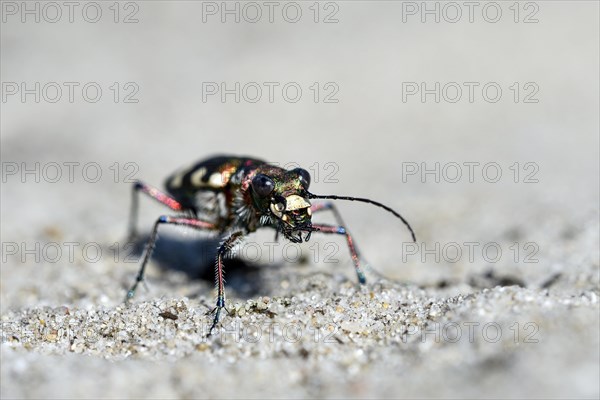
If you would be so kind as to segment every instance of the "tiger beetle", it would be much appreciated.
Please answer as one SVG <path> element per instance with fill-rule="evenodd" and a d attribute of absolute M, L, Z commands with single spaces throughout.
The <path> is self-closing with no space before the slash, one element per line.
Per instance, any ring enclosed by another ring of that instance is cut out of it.
<path fill-rule="evenodd" d="M 411 233 L 412 240 L 416 242 L 414 231 L 406 220 L 394 210 L 378 202 L 365 198 L 331 195 L 319 195 L 309 192 L 310 174 L 303 168 L 287 170 L 254 158 L 231 156 L 217 156 L 198 162 L 171 175 L 165 182 L 166 193 L 139 181 L 134 182 L 129 225 L 129 239 L 134 241 L 137 235 L 138 192 L 143 192 L 174 211 L 181 212 L 178 216 L 160 216 L 155 223 L 145 249 L 143 259 L 135 282 L 127 293 L 126 302 L 134 296 L 138 284 L 144 280 L 145 270 L 156 243 L 158 227 L 163 224 L 181 225 L 219 234 L 223 238 L 217 250 L 215 275 L 217 295 L 216 307 L 212 311 L 214 317 L 209 335 L 218 323 L 221 311 L 225 306 L 224 279 L 224 266 L 223 259 L 243 237 L 263 227 L 273 228 L 293 243 L 308 242 L 313 232 L 344 235 L 347 242 L 359 282 L 364 285 L 366 280 L 359 261 L 359 252 L 340 215 L 332 202 L 311 205 L 310 199 L 346 200 L 364 202 L 383 208 L 401 220 Z M 330 209 L 338 225 L 312 224 L 312 214 Z"/>

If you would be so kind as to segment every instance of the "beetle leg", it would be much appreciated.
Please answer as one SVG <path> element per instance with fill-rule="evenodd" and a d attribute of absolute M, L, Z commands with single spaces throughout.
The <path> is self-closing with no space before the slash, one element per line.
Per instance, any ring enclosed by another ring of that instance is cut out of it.
<path fill-rule="evenodd" d="M 311 212 L 314 213 L 322 211 L 330 210 L 333 214 L 337 224 L 342 227 L 346 226 L 336 206 L 333 202 L 328 201 L 328 202 L 319 203 L 311 205 Z M 354 244 L 355 255 L 360 258 L 360 253 L 356 244 Z M 360 281 L 360 275 L 359 278 Z"/>
<path fill-rule="evenodd" d="M 225 305 L 224 284 L 224 267 L 223 260 L 224 256 L 230 252 L 235 245 L 241 238 L 243 236 L 243 232 L 238 231 L 233 233 L 222 242 L 218 250 L 215 271 L 215 282 L 217 290 L 217 302 L 215 308 L 211 311 L 215 313 L 212 325 L 208 333 L 209 337 L 219 320 L 221 309 L 223 309 Z"/>
<path fill-rule="evenodd" d="M 312 226 L 316 232 L 319 232 L 331 234 L 340 234 L 345 235 L 347 242 L 351 255 L 352 260 L 353 260 L 358 279 L 361 284 L 366 284 L 366 279 L 364 273 L 360 265 L 359 258 L 359 254 L 357 249 L 354 243 L 351 235 L 349 234 L 344 226 L 336 226 L 321 224 L 313 224 Z"/>
<path fill-rule="evenodd" d="M 127 293 L 125 301 L 127 301 L 135 295 L 135 291 L 140 282 L 144 280 L 145 269 L 154 249 L 157 237 L 158 229 L 159 225 L 164 224 L 170 224 L 188 226 L 202 230 L 213 230 L 217 228 L 214 224 L 197 219 L 191 218 L 174 217 L 166 216 L 160 216 L 155 224 L 145 249 L 144 257 L 137 275 L 135 283 L 132 286 Z"/>
<path fill-rule="evenodd" d="M 175 211 L 181 211 L 183 208 L 180 203 L 168 195 L 155 188 L 140 181 L 136 181 L 133 186 L 132 191 L 132 199 L 130 213 L 128 235 L 129 242 L 137 237 L 137 224 L 139 204 L 139 197 L 138 192 L 140 191 Z"/>
<path fill-rule="evenodd" d="M 343 220 L 337 208 L 333 202 L 324 202 L 322 203 L 312 204 L 310 209 L 313 214 L 317 212 L 329 210 L 333 213 L 337 224 L 341 226 L 345 226 L 346 225 Z"/>

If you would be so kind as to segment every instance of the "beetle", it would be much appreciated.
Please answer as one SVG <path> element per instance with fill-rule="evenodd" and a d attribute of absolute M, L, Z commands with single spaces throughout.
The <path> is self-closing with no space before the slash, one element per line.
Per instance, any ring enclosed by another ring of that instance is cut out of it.
<path fill-rule="evenodd" d="M 365 198 L 331 195 L 317 195 L 309 192 L 311 177 L 306 169 L 298 168 L 287 170 L 255 158 L 225 155 L 219 155 L 198 162 L 177 171 L 165 180 L 166 193 L 140 181 L 136 181 L 133 186 L 129 225 L 129 240 L 137 238 L 138 194 L 142 192 L 179 214 L 175 216 L 162 215 L 156 220 L 145 249 L 144 254 L 135 282 L 127 292 L 126 301 L 133 298 L 137 287 L 144 279 L 145 270 L 155 246 L 159 226 L 165 224 L 185 226 L 218 234 L 223 238 L 217 250 L 215 274 L 217 298 L 210 334 L 218 323 L 221 311 L 225 307 L 224 274 L 224 258 L 243 237 L 263 227 L 275 229 L 276 233 L 295 243 L 308 242 L 313 232 L 344 235 L 353 261 L 358 280 L 362 284 L 367 283 L 360 263 L 359 254 L 352 237 L 347 230 L 340 214 L 331 201 L 312 205 L 311 199 L 344 200 L 364 202 L 383 208 L 401 220 L 411 233 L 412 240 L 416 242 L 415 234 L 409 223 L 398 213 L 384 204 Z M 312 214 L 329 209 L 335 216 L 337 225 L 316 224 L 312 222 Z"/>

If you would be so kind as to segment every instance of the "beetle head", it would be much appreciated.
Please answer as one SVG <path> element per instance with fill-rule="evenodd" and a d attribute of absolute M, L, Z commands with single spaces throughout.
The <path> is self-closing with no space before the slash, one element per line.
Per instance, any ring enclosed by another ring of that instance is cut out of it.
<path fill-rule="evenodd" d="M 313 229 L 311 219 L 311 206 L 308 196 L 308 188 L 310 184 L 310 175 L 305 169 L 297 168 L 288 171 L 277 167 L 265 166 L 258 169 L 251 182 L 250 187 L 254 203 L 262 214 L 271 216 L 277 223 L 277 228 L 286 238 L 295 243 L 303 242 L 302 232 L 307 232 L 304 241 L 308 240 Z"/>

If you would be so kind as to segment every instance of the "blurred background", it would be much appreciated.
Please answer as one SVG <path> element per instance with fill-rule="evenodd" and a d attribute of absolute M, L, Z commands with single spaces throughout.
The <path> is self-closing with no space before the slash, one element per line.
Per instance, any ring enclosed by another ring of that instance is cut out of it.
<path fill-rule="evenodd" d="M 552 236 L 597 220 L 598 180 L 598 5 L 592 2 L 479 3 L 470 7 L 455 3 L 379 2 L 374 5 L 350 1 L 317 3 L 157 2 L 83 3 L 71 7 L 42 3 L 3 3 L 2 48 L 2 236 L 5 241 L 24 242 L 53 225 L 74 238 L 123 240 L 130 199 L 130 182 L 137 178 L 158 186 L 176 169 L 216 153 L 248 155 L 283 164 L 301 165 L 312 173 L 314 192 L 371 197 L 400 210 L 414 226 L 421 242 L 499 242 L 505 233 L 532 233 L 519 241 L 540 241 L 537 232 Z M 424 268 L 419 256 L 408 257 L 402 265 L 392 261 L 399 242 L 410 238 L 400 223 L 382 210 L 359 204 L 338 204 L 370 263 L 402 279 L 426 279 L 427 273 L 461 274 L 461 262 Z M 141 225 L 149 228 L 162 208 L 142 200 Z M 552 251 L 550 243 L 540 248 L 539 257 Z"/>
<path fill-rule="evenodd" d="M 526 287 L 541 287 L 555 276 L 564 292 L 598 288 L 599 98 L 598 2 L 582 1 L 488 2 L 391 2 L 387 1 L 283 2 L 202 2 L 190 1 L 76 2 L 72 7 L 61 3 L 2 1 L 1 40 L 2 250 L 1 311 L 41 305 L 86 304 L 116 305 L 125 286 L 133 277 L 138 264 L 109 263 L 68 265 L 68 277 L 58 266 L 69 262 L 50 263 L 24 254 L 25 247 L 48 242 L 96 242 L 105 246 L 124 241 L 133 178 L 158 186 L 176 169 L 213 154 L 239 154 L 306 168 L 313 176 L 313 192 L 373 198 L 398 210 L 412 223 L 418 238 L 417 249 L 407 246 L 410 236 L 401 223 L 379 208 L 340 201 L 339 208 L 362 251 L 375 270 L 391 278 L 428 287 L 447 287 L 449 295 L 477 289 L 474 280 L 500 276 Z M 149 200 L 141 200 L 140 227 L 145 232 L 164 210 Z M 344 241 L 327 238 L 341 245 L 335 271 L 355 279 Z M 498 245 L 503 257 L 492 261 L 479 250 L 490 242 Z M 453 262 L 453 248 L 442 249 L 455 242 L 464 253 Z M 468 259 L 465 243 L 477 243 L 474 259 Z M 436 249 L 433 256 L 423 256 L 423 247 Z M 90 299 L 73 295 L 80 292 L 93 294 Z M 166 293 L 155 287 L 149 297 Z"/>

